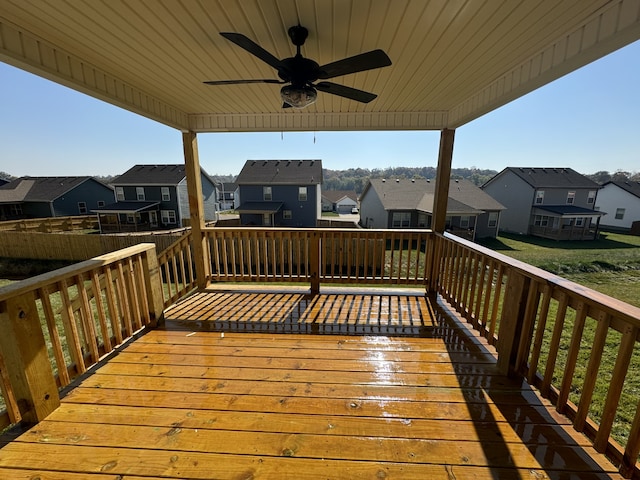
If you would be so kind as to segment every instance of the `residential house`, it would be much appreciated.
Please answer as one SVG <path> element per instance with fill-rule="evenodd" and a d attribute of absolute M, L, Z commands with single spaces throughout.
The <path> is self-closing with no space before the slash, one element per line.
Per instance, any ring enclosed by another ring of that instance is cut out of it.
<path fill-rule="evenodd" d="M 190 217 L 185 168 L 185 164 L 171 164 L 167 165 L 136 165 L 112 181 L 115 191 L 115 201 L 102 207 L 93 210 L 98 216 L 102 231 L 141 231 L 164 228 L 174 228 L 188 225 Z M 201 176 L 205 221 L 216 221 L 216 189 L 214 183 L 202 168 Z"/>
<path fill-rule="evenodd" d="M 361 224 L 366 228 L 431 228 L 435 190 L 435 182 L 422 179 L 370 179 L 360 197 L 360 212 Z M 447 209 L 446 230 L 470 238 L 496 237 L 501 214 L 504 209 L 502 205 L 469 181 L 461 179 L 450 181 Z"/>
<path fill-rule="evenodd" d="M 606 182 L 598 193 L 596 204 L 596 209 L 606 214 L 602 219 L 601 226 L 614 230 L 626 231 L 630 231 L 634 222 L 640 222 L 640 182 L 628 180 L 626 181 L 612 181 Z"/>
<path fill-rule="evenodd" d="M 358 197 L 356 192 L 352 190 L 324 190 L 322 193 L 322 212 L 335 212 L 341 214 L 350 214 L 354 208 L 358 208 Z"/>
<path fill-rule="evenodd" d="M 230 182 L 215 182 L 215 186 L 217 194 L 218 204 L 218 210 L 221 211 L 238 209 L 240 202 L 240 198 L 237 184 Z"/>
<path fill-rule="evenodd" d="M 322 160 L 248 160 L 236 179 L 242 204 L 237 208 L 242 225 L 284 226 L 289 227 L 315 227 L 321 214 Z"/>
<path fill-rule="evenodd" d="M 105 205 L 113 200 L 113 189 L 92 177 L 86 176 L 76 177 L 21 177 L 0 186 L 0 220 L 5 220 L 83 215 L 89 214 L 91 210 Z"/>
<path fill-rule="evenodd" d="M 508 208 L 501 217 L 500 230 L 507 232 L 534 235 L 559 240 L 586 240 L 596 238 L 600 217 L 604 214 L 595 210 L 596 200 L 600 185 L 570 168 L 516 167 L 507 167 L 483 185 L 483 190 Z"/>

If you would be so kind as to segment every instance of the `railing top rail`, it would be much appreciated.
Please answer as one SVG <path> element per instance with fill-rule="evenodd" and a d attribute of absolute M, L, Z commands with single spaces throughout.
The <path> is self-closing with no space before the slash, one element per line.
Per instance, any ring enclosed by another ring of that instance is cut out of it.
<path fill-rule="evenodd" d="M 202 231 L 225 232 L 231 232 L 235 233 L 242 232 L 296 232 L 345 233 L 372 233 L 389 235 L 389 239 L 394 234 L 419 234 L 432 233 L 431 229 L 374 229 L 352 228 L 308 228 L 286 227 L 246 227 L 205 227 Z"/>
<path fill-rule="evenodd" d="M 544 270 L 464 239 L 448 233 L 437 235 L 461 244 L 481 254 L 492 258 L 516 270 L 524 276 L 556 286 L 569 294 L 579 297 L 589 305 L 603 310 L 607 313 L 624 320 L 636 327 L 640 327 L 640 308 L 634 306 L 617 299 Z"/>
<path fill-rule="evenodd" d="M 0 288 L 0 302 L 4 301 L 11 297 L 35 290 L 44 286 L 53 284 L 74 275 L 78 275 L 94 269 L 105 266 L 125 258 L 151 250 L 155 248 L 155 244 L 151 243 L 142 243 L 103 255 L 46 273 L 29 278 Z"/>

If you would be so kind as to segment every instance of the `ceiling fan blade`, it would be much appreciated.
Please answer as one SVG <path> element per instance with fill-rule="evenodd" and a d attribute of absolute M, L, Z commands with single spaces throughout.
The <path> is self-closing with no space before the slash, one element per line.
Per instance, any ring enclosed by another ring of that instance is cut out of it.
<path fill-rule="evenodd" d="M 364 53 L 324 65 L 319 68 L 319 79 L 329 79 L 335 77 L 382 67 L 389 66 L 392 62 L 384 51 L 379 49 Z"/>
<path fill-rule="evenodd" d="M 283 84 L 287 82 L 273 79 L 246 79 L 244 80 L 225 80 L 205 81 L 202 83 L 209 85 L 223 85 L 246 84 L 255 84 L 259 83 L 278 84 Z"/>
<path fill-rule="evenodd" d="M 271 66 L 276 69 L 280 69 L 280 60 L 266 50 L 244 35 L 239 33 L 227 32 L 220 32 L 220 35 L 234 43 L 260 59 Z"/>
<path fill-rule="evenodd" d="M 363 103 L 368 103 L 376 98 L 378 95 L 330 82 L 321 82 L 313 86 L 317 89 L 317 90 L 339 96 L 351 99 Z"/>

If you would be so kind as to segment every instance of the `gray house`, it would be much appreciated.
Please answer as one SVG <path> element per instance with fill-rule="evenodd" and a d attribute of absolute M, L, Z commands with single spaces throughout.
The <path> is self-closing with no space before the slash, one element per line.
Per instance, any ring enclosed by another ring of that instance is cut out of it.
<path fill-rule="evenodd" d="M 136 165 L 113 181 L 116 201 L 104 206 L 93 210 L 98 216 L 102 231 L 140 231 L 164 228 L 175 228 L 188 225 L 190 214 L 187 191 L 185 168 L 184 164 L 170 165 Z M 214 183 L 203 169 L 201 169 L 202 190 L 204 198 L 205 221 L 216 221 L 216 191 Z"/>
<path fill-rule="evenodd" d="M 425 179 L 370 179 L 360 197 L 360 212 L 361 224 L 366 228 L 430 228 L 432 216 L 435 191 L 435 182 Z M 467 180 L 460 179 L 450 181 L 447 209 L 446 230 L 471 239 L 496 236 L 500 220 L 500 215 L 505 207 Z"/>
<path fill-rule="evenodd" d="M 322 161 L 318 160 L 248 160 L 235 181 L 238 186 L 241 203 L 237 210 L 240 215 L 241 224 L 247 226 L 251 225 L 295 227 L 315 227 L 321 214 Z"/>
<path fill-rule="evenodd" d="M 113 198 L 113 189 L 92 177 L 84 176 L 80 177 L 21 177 L 0 186 L 0 220 L 5 220 L 83 215 L 89 214 L 91 210 L 111 202 Z"/>
<path fill-rule="evenodd" d="M 332 211 L 341 214 L 350 214 L 354 208 L 358 208 L 358 198 L 357 193 L 353 190 L 326 190 L 322 192 L 322 212 Z"/>
<path fill-rule="evenodd" d="M 239 191 L 236 183 L 228 182 L 216 182 L 215 187 L 217 192 L 218 206 L 219 211 L 238 209 L 240 202 Z"/>
<path fill-rule="evenodd" d="M 602 212 L 595 210 L 596 199 L 600 185 L 570 168 L 541 168 L 507 167 L 483 185 L 482 189 L 505 206 L 507 210 L 503 213 L 499 229 L 508 232 L 532 235 L 559 240 L 586 240 L 596 238 Z"/>

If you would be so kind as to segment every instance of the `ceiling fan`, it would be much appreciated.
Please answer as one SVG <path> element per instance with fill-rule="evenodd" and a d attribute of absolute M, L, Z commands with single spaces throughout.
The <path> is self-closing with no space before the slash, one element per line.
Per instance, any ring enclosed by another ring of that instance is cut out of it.
<path fill-rule="evenodd" d="M 288 34 L 292 42 L 296 47 L 296 56 L 280 60 L 244 35 L 239 33 L 220 32 L 220 35 L 244 49 L 275 69 L 280 79 L 257 79 L 204 81 L 208 85 L 222 85 L 260 83 L 287 84 L 281 88 L 281 97 L 284 103 L 283 107 L 303 108 L 315 102 L 317 98 L 317 90 L 367 104 L 378 96 L 374 94 L 331 82 L 324 81 L 313 83 L 317 80 L 325 80 L 362 71 L 379 68 L 391 65 L 391 61 L 384 51 L 378 49 L 343 59 L 321 66 L 315 61 L 302 56 L 301 49 L 308 35 L 308 30 L 304 27 L 299 25 L 288 28 Z"/>

